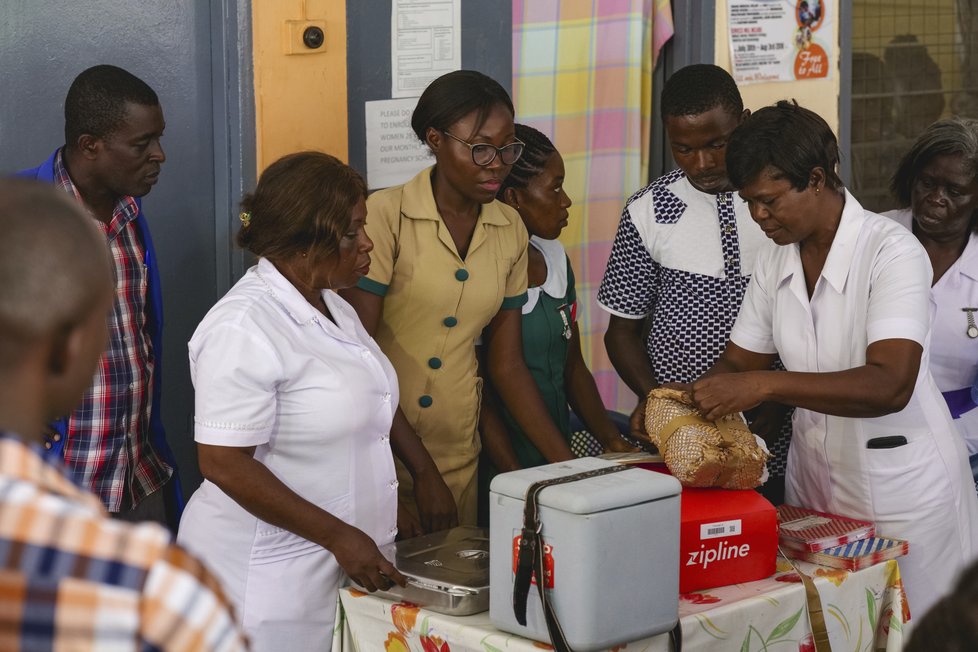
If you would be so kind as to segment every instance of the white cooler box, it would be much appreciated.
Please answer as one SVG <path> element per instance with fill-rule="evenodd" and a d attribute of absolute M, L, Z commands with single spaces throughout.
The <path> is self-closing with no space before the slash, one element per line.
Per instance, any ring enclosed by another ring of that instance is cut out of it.
<path fill-rule="evenodd" d="M 579 652 L 599 650 L 673 629 L 678 619 L 678 587 L 680 531 L 680 483 L 672 476 L 634 468 L 620 472 L 544 488 L 539 495 L 539 516 L 544 544 L 547 593 L 570 647 Z M 517 550 L 522 531 L 525 493 L 534 482 L 617 465 L 594 457 L 501 474 L 492 479 L 490 499 L 490 618 L 499 629 L 541 641 L 550 640 L 537 585 L 531 585 L 527 601 L 526 626 L 520 625 L 514 615 L 513 594 Z"/>

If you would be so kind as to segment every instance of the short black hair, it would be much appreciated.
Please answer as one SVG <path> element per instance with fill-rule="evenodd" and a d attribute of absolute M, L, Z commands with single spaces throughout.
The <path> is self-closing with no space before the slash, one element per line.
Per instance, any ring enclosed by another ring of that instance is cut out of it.
<path fill-rule="evenodd" d="M 142 80 L 125 70 L 116 66 L 104 64 L 86 69 L 75 78 L 68 91 L 65 102 L 65 143 L 72 149 L 81 135 L 88 134 L 101 139 L 112 134 L 124 120 L 127 102 L 147 106 L 159 106 L 158 95 Z"/>
<path fill-rule="evenodd" d="M 422 94 L 412 115 L 411 124 L 413 131 L 422 142 L 426 142 L 426 133 L 428 128 L 444 131 L 473 111 L 478 111 L 477 128 L 481 127 L 492 108 L 498 105 L 504 106 L 512 115 L 516 115 L 510 95 L 498 82 L 479 72 L 471 70 L 460 70 L 445 74 L 432 81 Z"/>
<path fill-rule="evenodd" d="M 959 155 L 963 157 L 966 166 L 973 178 L 978 177 L 978 120 L 958 117 L 952 117 L 934 122 L 924 130 L 901 160 L 890 184 L 890 190 L 904 208 L 910 206 L 912 189 L 915 178 L 934 158 L 944 155 Z"/>
<path fill-rule="evenodd" d="M 787 179 L 796 190 L 802 191 L 809 185 L 812 170 L 820 166 L 825 172 L 827 185 L 837 191 L 844 186 L 836 171 L 839 161 L 839 147 L 835 136 L 825 120 L 814 112 L 798 105 L 796 101 L 780 100 L 776 105 L 765 107 L 753 113 L 740 124 L 731 136 L 726 149 L 727 174 L 735 188 L 742 188 L 756 179 L 769 166 L 776 169 L 780 178 Z"/>
<path fill-rule="evenodd" d="M 525 188 L 532 179 L 542 172 L 548 160 L 557 150 L 553 143 L 546 135 L 530 126 L 522 124 L 515 124 L 516 138 L 525 143 L 522 155 L 512 167 L 509 174 L 505 178 L 496 196 L 501 198 L 507 188 Z"/>
<path fill-rule="evenodd" d="M 744 109 L 743 101 L 736 83 L 727 71 L 715 65 L 709 64 L 693 64 L 680 69 L 673 74 L 664 85 L 661 97 L 661 112 L 663 116 L 685 116 L 702 114 L 718 106 L 722 107 L 732 115 L 740 116 Z"/>

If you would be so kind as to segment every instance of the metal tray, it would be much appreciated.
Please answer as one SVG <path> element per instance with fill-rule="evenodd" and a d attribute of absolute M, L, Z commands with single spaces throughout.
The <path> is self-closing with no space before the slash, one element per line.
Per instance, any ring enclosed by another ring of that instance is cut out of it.
<path fill-rule="evenodd" d="M 469 615 L 489 610 L 489 532 L 483 528 L 463 526 L 395 543 L 392 548 L 384 551 L 401 573 L 408 577 L 408 585 L 403 588 L 396 585 L 385 591 L 378 591 L 373 594 L 395 600 L 410 602 L 435 612 L 452 615 Z"/>

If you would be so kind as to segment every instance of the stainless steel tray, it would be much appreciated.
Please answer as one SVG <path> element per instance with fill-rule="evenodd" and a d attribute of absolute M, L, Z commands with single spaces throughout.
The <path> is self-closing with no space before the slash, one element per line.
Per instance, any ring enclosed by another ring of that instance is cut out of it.
<path fill-rule="evenodd" d="M 452 615 L 469 615 L 489 610 L 489 534 L 487 529 L 472 527 L 458 527 L 393 544 L 393 555 L 389 549 L 384 551 L 401 573 L 408 577 L 408 586 L 404 588 L 395 585 L 385 591 L 379 591 L 374 594 L 390 599 L 409 602 L 436 612 Z"/>

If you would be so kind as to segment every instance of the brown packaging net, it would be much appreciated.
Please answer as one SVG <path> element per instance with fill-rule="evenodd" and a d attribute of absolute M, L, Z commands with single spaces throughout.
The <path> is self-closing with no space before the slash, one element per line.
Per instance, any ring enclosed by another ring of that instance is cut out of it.
<path fill-rule="evenodd" d="M 704 419 L 692 404 L 690 394 L 676 390 L 659 388 L 650 392 L 646 405 L 646 428 L 652 440 L 659 449 L 670 472 L 686 487 L 719 487 L 727 489 L 752 489 L 760 484 L 769 454 L 760 447 L 740 416 L 730 415 L 714 422 Z"/>

